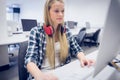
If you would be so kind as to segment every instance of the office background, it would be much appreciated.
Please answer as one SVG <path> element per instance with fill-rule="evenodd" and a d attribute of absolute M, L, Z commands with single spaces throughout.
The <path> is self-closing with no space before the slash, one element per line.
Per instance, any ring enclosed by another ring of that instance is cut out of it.
<path fill-rule="evenodd" d="M 107 12 L 110 0 L 73 0 L 75 1 L 71 0 L 64 0 L 65 2 L 65 21 L 69 21 L 70 20 L 78 22 L 78 26 L 85 26 L 85 22 L 90 22 L 91 26 L 94 27 L 103 27 L 103 25 L 104 25 Z M 43 22 L 43 15 L 44 7 L 43 9 L 45 1 L 46 0 L 37 0 L 33 1 L 28 0 L 22 1 L 24 0 L 7 0 L 7 6 L 12 6 L 12 4 L 16 4 L 19 5 L 21 11 L 20 14 L 20 18 L 33 19 L 37 19 L 38 22 Z M 8 16 L 9 19 L 12 17 Z"/>
<path fill-rule="evenodd" d="M 69 20 L 78 22 L 78 27 L 83 27 L 85 26 L 85 22 L 90 22 L 92 28 L 93 27 L 103 27 L 107 16 L 108 8 L 110 0 L 73 0 L 75 1 L 71 0 L 65 0 L 65 21 L 69 21 Z M 19 19 L 17 14 L 15 18 L 14 19 L 12 14 L 8 14 L 5 18 L 7 18 L 7 20 L 13 20 L 17 18 L 18 18 L 20 22 L 20 19 L 37 19 L 37 21 L 41 23 L 42 21 L 43 23 L 43 9 L 45 1 L 46 0 L 35 0 L 34 2 L 29 0 L 24 0 L 26 1 L 20 0 L 7 0 L 6 4 L 6 8 L 8 5 L 8 7 L 14 4 L 18 6 L 19 8 L 20 6 L 20 10 Z M 5 13 L 5 9 L 3 13 L 4 15 Z M 8 25 L 4 25 L 2 26 L 6 26 Z M 1 27 L 0 29 L 2 30 Z M 7 28 L 6 29 L 7 31 Z"/>

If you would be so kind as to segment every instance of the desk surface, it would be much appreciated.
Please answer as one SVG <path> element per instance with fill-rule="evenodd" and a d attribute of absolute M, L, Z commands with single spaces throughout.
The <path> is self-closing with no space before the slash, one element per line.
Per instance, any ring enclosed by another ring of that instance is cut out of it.
<path fill-rule="evenodd" d="M 0 40 L 0 45 L 6 45 L 10 44 L 19 43 L 26 41 L 28 41 L 28 36 L 27 36 L 24 34 L 15 34 L 13 35 L 8 37 L 8 38 Z"/>
<path fill-rule="evenodd" d="M 77 35 L 82 27 L 77 27 L 73 29 L 70 29 L 70 30 L 73 35 Z M 91 28 L 86 30 L 86 33 L 90 33 L 94 32 L 98 29 L 99 29 L 99 27 L 97 28 Z"/>
<path fill-rule="evenodd" d="M 55 75 L 60 79 L 58 80 L 85 80 L 91 75 L 92 75 L 94 68 L 94 66 L 87 68 L 89 67 L 84 67 L 83 69 L 80 65 L 80 61 L 78 60 L 76 60 L 62 67 L 56 69 L 52 71 L 54 74 Z M 96 58 L 98 51 L 95 51 L 90 54 L 85 57 L 87 57 L 91 59 L 96 59 Z"/>
<path fill-rule="evenodd" d="M 89 67 L 89 68 L 87 67 L 81 68 L 80 63 L 78 60 L 74 61 L 62 67 L 56 69 L 51 72 L 55 74 L 53 75 L 56 75 L 59 79 L 60 80 L 119 80 L 120 78 L 120 72 L 117 71 L 113 68 L 109 66 L 106 66 L 97 76 L 93 78 L 94 68 L 94 66 Z M 96 60 L 98 52 L 98 50 L 95 51 L 86 56 L 88 58 Z"/>

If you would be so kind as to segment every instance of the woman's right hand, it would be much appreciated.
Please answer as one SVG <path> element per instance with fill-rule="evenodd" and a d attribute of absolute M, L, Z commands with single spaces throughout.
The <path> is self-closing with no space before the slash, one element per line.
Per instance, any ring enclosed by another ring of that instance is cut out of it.
<path fill-rule="evenodd" d="M 39 78 L 39 79 L 40 80 L 58 80 L 58 78 L 54 75 L 51 73 L 42 73 Z M 38 80 L 38 79 L 34 79 L 37 80 Z"/>
<path fill-rule="evenodd" d="M 30 62 L 27 64 L 27 68 L 29 72 L 30 72 L 33 77 L 34 75 L 35 80 L 58 80 L 58 78 L 50 72 L 46 73 L 48 72 L 43 72 L 39 69 L 35 63 L 31 62 Z"/>

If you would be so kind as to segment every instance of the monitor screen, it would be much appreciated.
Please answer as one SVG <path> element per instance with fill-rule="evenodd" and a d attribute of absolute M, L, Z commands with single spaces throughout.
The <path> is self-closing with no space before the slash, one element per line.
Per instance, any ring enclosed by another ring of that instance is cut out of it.
<path fill-rule="evenodd" d="M 23 27 L 23 31 L 30 31 L 31 29 L 32 28 L 36 26 L 37 26 L 37 20 L 31 19 L 21 19 L 22 27 Z"/>
<path fill-rule="evenodd" d="M 113 60 L 115 58 L 119 51 L 120 45 L 120 0 L 111 0 L 108 11 L 105 24 L 104 26 L 103 35 L 100 43 L 101 43 L 99 47 L 99 52 L 98 52 L 96 64 L 94 73 L 94 77 L 107 66 L 109 62 Z M 104 77 L 104 74 L 103 75 Z"/>
<path fill-rule="evenodd" d="M 20 13 L 20 8 L 13 8 L 13 13 Z"/>

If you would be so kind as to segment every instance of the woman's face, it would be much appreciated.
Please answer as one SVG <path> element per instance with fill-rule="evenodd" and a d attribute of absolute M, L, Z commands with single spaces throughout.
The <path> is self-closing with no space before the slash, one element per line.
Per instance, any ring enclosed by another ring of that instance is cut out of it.
<path fill-rule="evenodd" d="M 62 3 L 58 1 L 54 2 L 56 3 L 53 3 L 50 9 L 50 16 L 52 21 L 55 26 L 56 26 L 61 23 L 63 22 L 64 16 L 64 3 Z"/>

